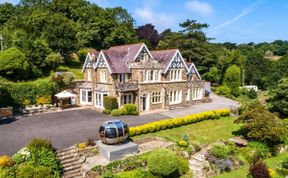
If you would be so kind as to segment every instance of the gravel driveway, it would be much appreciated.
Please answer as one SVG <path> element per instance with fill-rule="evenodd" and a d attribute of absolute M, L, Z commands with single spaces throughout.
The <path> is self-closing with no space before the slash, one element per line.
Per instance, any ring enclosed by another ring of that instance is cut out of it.
<path fill-rule="evenodd" d="M 13 120 L 0 120 L 0 155 L 5 155 L 3 154 L 11 155 L 27 144 L 32 138 L 38 137 L 50 139 L 54 147 L 58 149 L 62 149 L 77 143 L 84 142 L 89 138 L 97 139 L 97 132 L 99 127 L 102 122 L 111 119 L 111 117 L 95 111 L 91 109 L 84 109 L 80 110 L 68 111 L 48 114 L 41 114 Z M 164 112 L 151 114 L 147 114 L 139 116 L 126 116 L 116 117 L 121 119 L 131 126 L 143 124 L 152 121 L 159 120 L 171 117 L 176 117 L 183 116 L 188 114 L 217 109 L 228 108 L 232 105 L 237 107 L 238 103 L 232 100 L 214 95 L 211 95 L 213 102 L 209 103 L 201 103 L 188 108 L 182 108 Z"/>

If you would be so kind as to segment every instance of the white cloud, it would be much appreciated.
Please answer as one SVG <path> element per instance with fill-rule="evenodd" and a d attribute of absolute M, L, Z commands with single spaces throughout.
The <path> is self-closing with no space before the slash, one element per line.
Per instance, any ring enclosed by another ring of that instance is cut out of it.
<path fill-rule="evenodd" d="M 142 23 L 151 23 L 157 27 L 158 27 L 158 29 L 162 30 L 166 28 L 170 28 L 175 22 L 175 18 L 171 15 L 165 13 L 155 12 L 152 7 L 145 6 L 142 8 L 136 8 L 135 10 L 135 14 Z"/>
<path fill-rule="evenodd" d="M 209 15 L 213 12 L 213 8 L 212 5 L 206 2 L 202 2 L 198 0 L 191 0 L 185 3 L 185 8 L 194 12 L 200 14 L 204 16 L 208 16 Z"/>
<path fill-rule="evenodd" d="M 242 18 L 243 17 L 248 15 L 253 12 L 257 9 L 258 5 L 261 1 L 261 0 L 257 1 L 256 2 L 251 4 L 245 8 L 237 15 L 231 19 L 230 19 L 219 25 L 211 29 L 212 30 L 214 30 L 222 28 L 236 22 Z"/>

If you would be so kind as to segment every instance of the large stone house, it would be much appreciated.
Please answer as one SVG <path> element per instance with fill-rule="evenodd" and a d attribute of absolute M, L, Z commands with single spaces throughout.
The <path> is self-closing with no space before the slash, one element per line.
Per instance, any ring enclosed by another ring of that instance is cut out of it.
<path fill-rule="evenodd" d="M 140 112 L 161 109 L 168 109 L 180 106 L 187 106 L 200 101 L 204 101 L 205 95 L 204 82 L 198 72 L 194 63 L 187 63 L 178 49 L 174 49 L 154 51 L 150 51 L 143 42 L 136 44 L 132 44 L 112 47 L 107 50 L 102 50 L 99 52 L 92 52 L 88 54 L 82 70 L 84 74 L 84 83 L 79 87 L 80 91 L 80 105 L 89 105 L 99 110 L 104 110 L 103 106 L 104 96 L 113 96 L 117 98 L 120 107 L 127 103 L 132 103 L 137 105 Z"/>

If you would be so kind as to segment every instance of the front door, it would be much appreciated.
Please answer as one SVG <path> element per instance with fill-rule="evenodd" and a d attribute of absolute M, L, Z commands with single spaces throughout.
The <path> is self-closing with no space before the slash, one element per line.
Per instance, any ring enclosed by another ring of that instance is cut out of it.
<path fill-rule="evenodd" d="M 142 109 L 141 107 L 142 111 L 146 111 L 146 102 L 147 98 L 148 97 L 144 96 L 142 97 L 141 98 L 141 105 Z"/>

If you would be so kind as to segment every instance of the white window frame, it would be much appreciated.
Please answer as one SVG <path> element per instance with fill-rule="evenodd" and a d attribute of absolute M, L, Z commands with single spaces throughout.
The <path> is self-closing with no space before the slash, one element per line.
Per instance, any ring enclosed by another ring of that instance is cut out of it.
<path fill-rule="evenodd" d="M 156 82 L 161 81 L 161 70 L 142 70 L 140 73 L 141 76 L 142 74 L 141 78 L 142 76 L 142 82 Z"/>
<path fill-rule="evenodd" d="M 99 108 L 104 109 L 104 94 L 106 96 L 110 95 L 108 93 L 98 92 L 94 92 L 95 102 L 95 104 L 94 102 L 95 107 Z"/>
<path fill-rule="evenodd" d="M 133 94 L 131 93 L 126 93 L 122 95 L 121 98 L 121 105 L 128 104 L 133 104 Z M 126 95 L 126 99 L 125 101 L 125 97 Z"/>
<path fill-rule="evenodd" d="M 182 80 L 182 69 L 171 69 L 170 72 L 170 81 L 178 81 Z"/>
<path fill-rule="evenodd" d="M 161 95 L 162 96 L 161 92 L 152 92 L 151 97 L 151 102 L 152 104 L 156 104 L 161 103 L 161 97 L 162 99 Z"/>
<path fill-rule="evenodd" d="M 127 78 L 126 74 L 118 74 L 118 81 L 121 83 L 125 83 L 126 82 L 126 78 Z"/>
<path fill-rule="evenodd" d="M 169 104 L 178 104 L 182 102 L 182 90 L 171 90 L 169 93 Z"/>
<path fill-rule="evenodd" d="M 190 89 L 188 88 L 186 101 L 190 101 Z"/>
<path fill-rule="evenodd" d="M 93 95 L 91 90 L 83 89 L 81 89 L 80 92 L 80 100 L 81 104 L 91 104 L 92 103 L 92 99 Z M 89 102 L 89 97 L 88 93 L 91 92 L 91 97 L 90 95 L 91 99 L 90 97 L 91 100 Z"/>
<path fill-rule="evenodd" d="M 192 91 L 193 95 L 192 96 L 192 100 L 199 100 L 203 99 L 203 88 L 193 88 Z"/>
<path fill-rule="evenodd" d="M 105 69 L 100 69 L 100 82 L 107 82 L 107 70 Z"/>

